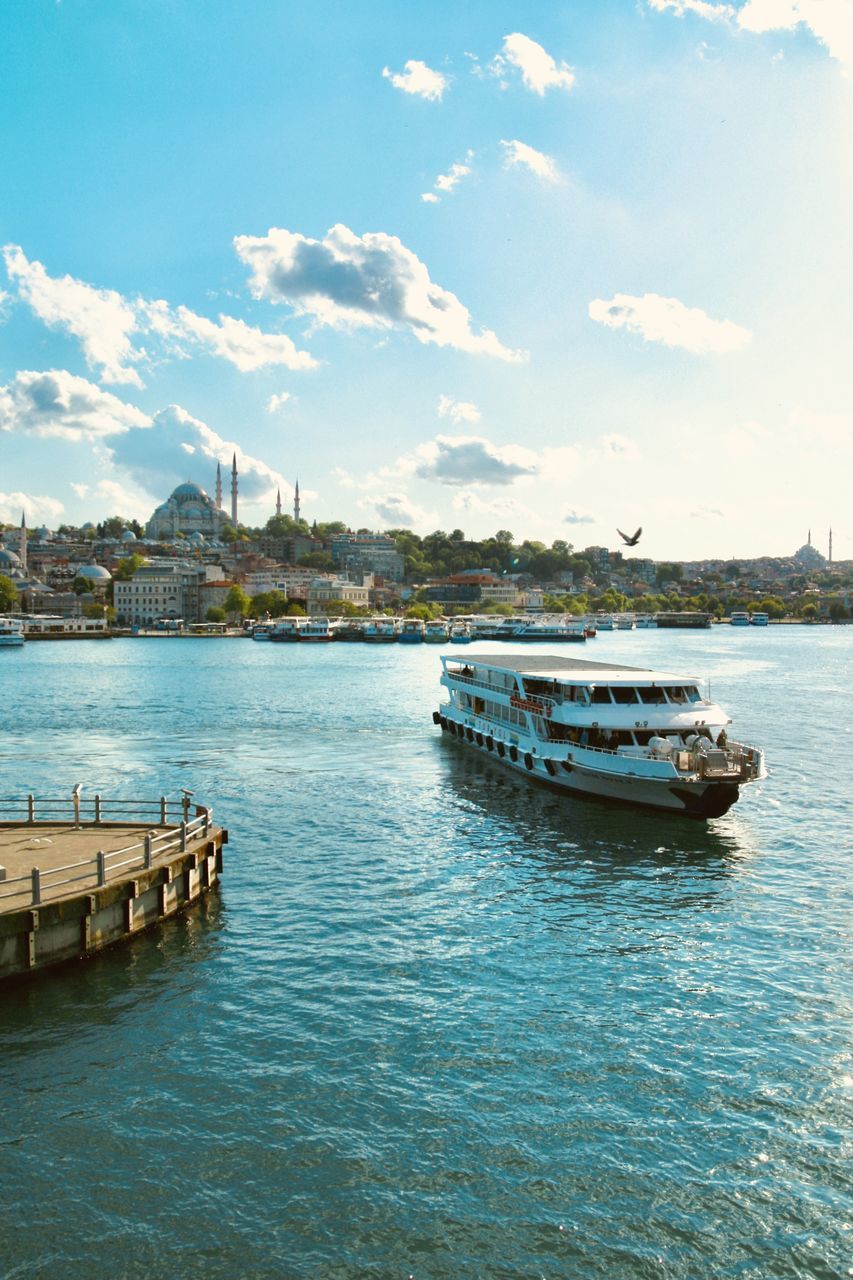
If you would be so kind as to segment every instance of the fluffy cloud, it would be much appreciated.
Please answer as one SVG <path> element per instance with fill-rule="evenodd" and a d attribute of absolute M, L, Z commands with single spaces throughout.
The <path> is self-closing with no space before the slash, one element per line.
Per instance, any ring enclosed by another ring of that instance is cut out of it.
<path fill-rule="evenodd" d="M 454 424 L 465 422 L 473 424 L 479 422 L 481 415 L 479 408 L 471 402 L 460 402 L 447 395 L 442 394 L 439 399 L 438 406 L 438 413 L 440 417 L 449 417 Z"/>
<path fill-rule="evenodd" d="M 150 426 L 143 431 L 133 431 L 110 443 L 112 460 L 146 491 L 163 497 L 180 482 L 190 478 L 209 492 L 213 491 L 217 462 L 222 465 L 224 486 L 227 492 L 232 456 L 236 453 L 239 476 L 239 497 L 249 502 L 264 500 L 273 501 L 278 487 L 290 491 L 283 476 L 262 461 L 244 452 L 235 442 L 226 440 L 205 424 L 177 405 L 171 405 L 155 414 Z"/>
<path fill-rule="evenodd" d="M 180 336 L 194 339 L 234 365 L 240 372 L 251 372 L 269 365 L 282 365 L 291 370 L 303 370 L 316 367 L 316 361 L 306 352 L 298 350 L 289 336 L 266 333 L 238 319 L 220 314 L 218 324 L 181 306 L 177 310 L 177 332 Z"/>
<path fill-rule="evenodd" d="M 25 513 L 28 529 L 44 523 L 48 524 L 58 519 L 64 511 L 64 506 L 59 500 L 45 495 L 32 495 L 19 491 L 7 493 L 0 492 L 0 522 L 19 524 L 22 513 Z"/>
<path fill-rule="evenodd" d="M 374 511 L 381 521 L 390 527 L 412 527 L 416 525 L 424 527 L 435 519 L 434 515 L 426 511 L 415 503 L 404 493 L 393 493 L 380 497 L 367 497 L 358 503 L 361 509 Z"/>
<path fill-rule="evenodd" d="M 455 162 L 450 168 L 447 173 L 438 175 L 434 183 L 434 191 L 423 193 L 421 199 L 428 203 L 438 203 L 441 197 L 434 192 L 440 192 L 444 194 L 450 194 L 462 179 L 471 173 L 470 163 Z M 465 158 L 466 162 L 470 162 L 473 158 L 474 154 L 472 150 L 468 150 Z"/>
<path fill-rule="evenodd" d="M 792 31 L 802 23 L 823 44 L 834 58 L 847 65 L 853 64 L 853 9 L 849 0 L 748 0 L 739 8 L 727 3 L 710 3 L 706 0 L 648 0 L 649 7 L 660 12 L 670 11 L 680 17 L 687 13 L 694 13 L 708 20 L 734 22 L 740 29 L 760 34 L 772 31 Z"/>
<path fill-rule="evenodd" d="M 39 437 L 54 437 L 77 441 L 85 439 L 96 440 L 128 432 L 131 428 L 147 426 L 151 420 L 146 414 L 86 380 L 62 369 L 42 372 L 20 371 L 12 382 L 0 389 L 0 430 L 26 432 Z"/>
<path fill-rule="evenodd" d="M 513 497 L 503 495 L 491 498 L 484 498 L 475 492 L 467 491 L 455 494 L 452 500 L 453 509 L 466 515 L 487 516 L 505 526 L 511 520 L 528 527 L 534 516 L 533 512 Z"/>
<path fill-rule="evenodd" d="M 300 314 L 312 316 L 317 323 L 339 328 L 366 326 L 385 328 L 407 327 L 419 341 L 512 361 L 524 359 L 523 353 L 507 349 L 491 330 L 472 331 L 470 314 L 457 297 L 431 281 L 427 267 L 398 238 L 382 233 L 368 233 L 361 237 L 339 223 L 320 241 L 279 228 L 271 228 L 264 237 L 238 236 L 234 242 L 238 257 L 252 270 L 251 287 L 255 296 L 289 304 Z"/>
<path fill-rule="evenodd" d="M 557 63 L 541 45 L 521 33 L 513 33 L 505 37 L 501 52 L 495 60 L 494 69 L 502 74 L 507 63 L 519 70 L 525 87 L 541 96 L 550 88 L 570 90 L 575 82 L 574 71 L 564 62 Z"/>
<path fill-rule="evenodd" d="M 596 518 L 591 514 L 578 509 L 572 508 L 565 512 L 562 517 L 562 522 L 573 526 L 587 524 L 595 524 Z"/>
<path fill-rule="evenodd" d="M 706 506 L 702 506 L 689 513 L 691 518 L 703 519 L 708 517 L 719 518 L 724 518 L 724 512 L 719 509 Z"/>
<path fill-rule="evenodd" d="M 447 79 L 444 75 L 429 68 L 424 62 L 417 60 L 407 60 L 404 73 L 392 73 L 388 67 L 383 68 L 382 76 L 390 80 L 394 87 L 410 95 L 416 95 L 430 101 L 440 101 L 448 85 Z"/>
<path fill-rule="evenodd" d="M 166 354 L 187 355 L 186 345 L 204 347 L 245 373 L 270 365 L 282 365 L 295 371 L 313 368 L 317 362 L 306 352 L 297 350 L 289 336 L 266 333 L 238 319 L 222 314 L 215 323 L 182 306 L 173 308 L 163 300 L 127 300 L 113 290 L 102 290 L 68 276 L 50 278 L 41 262 L 29 262 L 20 247 L 8 244 L 3 251 L 9 278 L 16 283 L 19 295 L 47 326 L 63 330 L 79 340 L 87 363 L 105 381 L 143 386 L 136 364 L 144 361 L 148 352 L 130 342 L 132 333 L 157 338 Z"/>
<path fill-rule="evenodd" d="M 282 408 L 285 404 L 291 400 L 291 393 L 285 391 L 278 394 L 274 394 L 267 400 L 266 409 L 268 413 L 273 414 Z"/>
<path fill-rule="evenodd" d="M 696 354 L 718 354 L 742 349 L 752 340 L 750 331 L 728 320 L 714 321 L 702 309 L 688 307 L 677 299 L 647 293 L 641 297 L 617 294 L 610 300 L 593 300 L 589 305 L 589 318 L 609 327 L 626 329 L 630 332 L 638 333 L 647 341 L 660 342 L 669 347 L 679 347 Z"/>
<path fill-rule="evenodd" d="M 133 347 L 129 335 L 138 327 L 134 308 L 113 290 L 95 288 L 68 275 L 58 278 L 50 277 L 41 263 L 28 261 L 20 246 L 6 245 L 3 251 L 7 272 L 11 281 L 15 282 L 20 296 L 43 322 L 52 328 L 65 330 L 79 340 L 89 367 L 100 371 L 107 382 L 142 385 L 138 372 L 130 366 L 141 358 L 142 353 Z"/>
<path fill-rule="evenodd" d="M 489 485 L 507 485 L 522 476 L 534 475 L 538 471 L 536 457 L 532 451 L 520 446 L 498 447 L 487 439 L 475 437 L 448 437 L 439 435 L 432 441 L 417 448 L 414 474 L 423 479 L 435 480 L 450 486 Z"/>
<path fill-rule="evenodd" d="M 517 166 L 526 168 L 544 181 L 552 183 L 559 183 L 560 175 L 556 165 L 552 158 L 517 140 L 501 140 L 501 144 L 505 151 L 504 163 L 506 168 Z"/>

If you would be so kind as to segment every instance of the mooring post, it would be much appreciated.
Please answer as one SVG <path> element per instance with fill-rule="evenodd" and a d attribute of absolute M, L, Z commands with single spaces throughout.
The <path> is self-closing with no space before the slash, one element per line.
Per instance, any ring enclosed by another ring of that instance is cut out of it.
<path fill-rule="evenodd" d="M 205 806 L 203 809 L 203 816 L 204 824 L 203 829 L 205 838 L 208 838 L 211 822 L 211 813 L 210 808 Z"/>
<path fill-rule="evenodd" d="M 165 796 L 161 796 L 160 801 L 160 824 L 165 827 L 167 820 L 167 801 Z"/>
<path fill-rule="evenodd" d="M 100 887 L 106 885 L 106 869 L 105 856 L 104 852 L 99 850 L 96 855 L 97 863 L 97 882 Z"/>
<path fill-rule="evenodd" d="M 151 867 L 152 861 L 152 838 L 150 833 L 145 835 L 144 840 L 144 866 L 147 870 Z"/>
<path fill-rule="evenodd" d="M 95 804 L 95 816 L 94 820 L 96 824 L 101 824 L 101 798 L 100 794 L 96 794 L 94 798 Z"/>
<path fill-rule="evenodd" d="M 41 901 L 41 876 L 39 868 L 35 867 L 31 870 L 32 890 L 32 901 L 33 905 L 38 905 Z"/>
<path fill-rule="evenodd" d="M 181 852 L 185 852 L 187 848 L 187 822 L 182 820 L 180 827 L 180 848 Z"/>
<path fill-rule="evenodd" d="M 28 816 L 27 820 L 29 824 L 34 823 L 35 819 L 35 799 L 33 795 L 29 794 L 27 799 L 28 801 Z"/>

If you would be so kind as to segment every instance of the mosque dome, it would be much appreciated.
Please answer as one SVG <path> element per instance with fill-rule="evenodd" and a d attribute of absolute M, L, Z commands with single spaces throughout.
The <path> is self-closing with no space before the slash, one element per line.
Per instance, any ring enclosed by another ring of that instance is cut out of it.
<path fill-rule="evenodd" d="M 200 486 L 192 482 L 184 482 L 176 487 L 172 494 L 172 498 L 179 501 L 183 499 L 193 499 L 203 501 L 209 497 Z"/>
<path fill-rule="evenodd" d="M 188 540 L 195 544 L 201 544 L 205 542 L 205 537 L 198 529 L 190 534 Z"/>
<path fill-rule="evenodd" d="M 86 521 L 81 527 L 81 530 L 90 530 L 95 531 L 96 527 L 94 523 L 90 521 Z"/>
<path fill-rule="evenodd" d="M 46 526 L 42 526 L 36 530 L 36 535 L 39 541 L 47 541 L 51 540 L 53 536 L 51 531 Z"/>
<path fill-rule="evenodd" d="M 106 584 L 112 580 L 112 575 L 105 567 L 95 564 L 86 564 L 78 568 L 76 572 L 76 576 L 87 580 L 93 584 Z"/>
<path fill-rule="evenodd" d="M 134 543 L 137 539 L 135 534 L 131 529 L 126 529 L 121 535 L 120 541 L 123 543 Z"/>
<path fill-rule="evenodd" d="M 22 568 L 22 564 L 18 555 L 14 552 L 0 545 L 0 570 L 6 574 L 10 571 L 20 571 Z"/>

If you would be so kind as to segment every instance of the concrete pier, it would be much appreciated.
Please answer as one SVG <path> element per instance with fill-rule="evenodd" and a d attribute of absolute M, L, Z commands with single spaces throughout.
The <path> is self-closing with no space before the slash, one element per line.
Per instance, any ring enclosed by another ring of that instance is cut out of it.
<path fill-rule="evenodd" d="M 163 799 L 143 806 L 159 809 L 154 822 L 112 821 L 0 821 L 0 980 L 84 956 L 124 940 L 194 904 L 217 883 L 222 871 L 222 849 L 228 838 L 226 831 L 212 823 L 209 810 L 195 805 L 195 816 L 190 818 L 187 804 L 172 806 Z M 110 803 L 97 797 L 99 816 Z M 28 798 L 30 813 L 40 803 Z"/>

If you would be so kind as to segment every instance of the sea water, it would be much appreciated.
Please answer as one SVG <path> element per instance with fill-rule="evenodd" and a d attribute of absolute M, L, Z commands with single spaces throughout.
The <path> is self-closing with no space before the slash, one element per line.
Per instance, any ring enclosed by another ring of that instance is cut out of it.
<path fill-rule="evenodd" d="M 741 630 L 721 626 L 705 632 L 615 632 L 561 652 L 696 675 L 735 719 L 731 736 L 764 746 L 770 772 L 723 818 L 705 824 L 556 795 L 446 739 L 430 722 L 440 697 L 438 652 L 432 646 L 273 645 L 223 639 L 39 643 L 0 653 L 0 793 L 65 795 L 80 781 L 86 792 L 148 798 L 189 786 L 230 832 L 221 891 L 191 913 L 105 954 L 0 989 L 0 1275 L 7 1277 L 455 1277 L 837 1277 L 853 1262 L 851 1194 L 851 829 L 853 628 L 793 627 Z"/>

